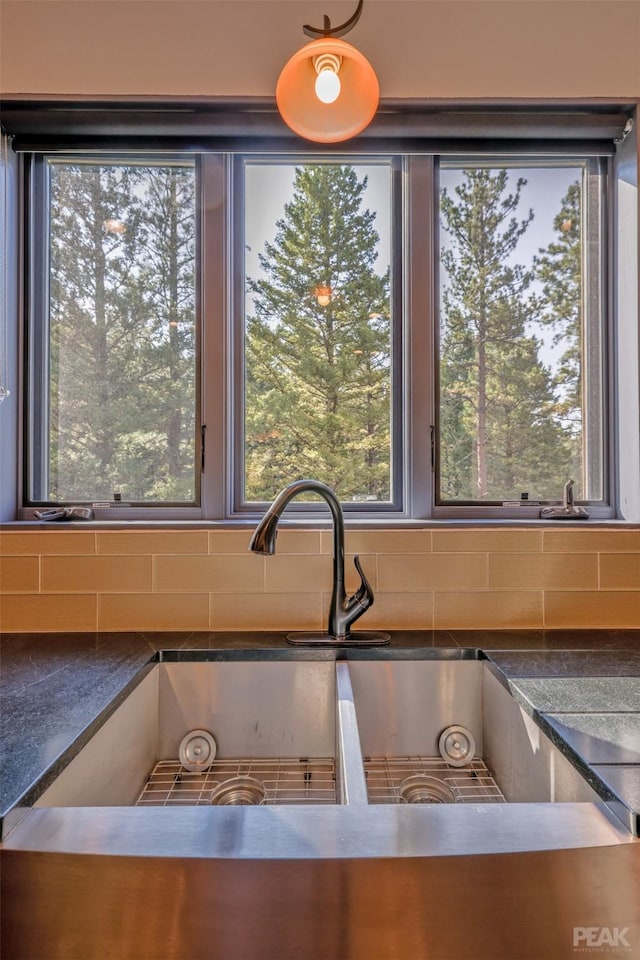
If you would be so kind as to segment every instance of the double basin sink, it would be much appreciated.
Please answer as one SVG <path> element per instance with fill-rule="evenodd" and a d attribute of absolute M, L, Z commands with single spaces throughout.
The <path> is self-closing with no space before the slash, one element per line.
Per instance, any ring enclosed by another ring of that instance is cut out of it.
<path fill-rule="evenodd" d="M 473 659 L 369 659 L 361 651 L 345 660 L 316 658 L 161 662 L 147 665 L 135 686 L 8 834 L 3 851 L 3 956 L 15 960 L 45 956 L 53 960 L 185 960 L 214 955 L 230 960 L 396 960 L 400 957 L 446 957 L 455 960 L 539 960 L 540 956 L 571 960 L 576 936 L 588 926 L 621 931 L 634 948 L 640 943 L 639 844 L 509 692 L 490 662 Z"/>
<path fill-rule="evenodd" d="M 163 662 L 153 665 L 133 691 L 36 802 L 37 807 L 269 805 L 316 805 L 367 806 L 373 804 L 594 802 L 600 798 L 515 701 L 484 660 L 352 660 L 348 661 L 302 660 L 207 662 Z"/>

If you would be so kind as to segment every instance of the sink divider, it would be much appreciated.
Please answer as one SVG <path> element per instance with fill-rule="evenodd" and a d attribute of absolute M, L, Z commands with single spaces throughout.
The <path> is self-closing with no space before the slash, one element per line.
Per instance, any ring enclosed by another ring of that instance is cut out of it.
<path fill-rule="evenodd" d="M 336 694 L 337 710 L 336 721 L 337 759 L 336 781 L 339 803 L 347 805 L 368 805 L 368 794 L 361 746 L 348 662 L 337 662 L 336 667 Z"/>

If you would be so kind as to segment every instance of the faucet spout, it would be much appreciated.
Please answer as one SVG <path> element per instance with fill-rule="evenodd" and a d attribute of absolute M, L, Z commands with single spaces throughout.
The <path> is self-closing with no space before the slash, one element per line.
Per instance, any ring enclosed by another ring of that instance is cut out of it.
<path fill-rule="evenodd" d="M 344 520 L 341 505 L 334 491 L 324 483 L 311 479 L 300 479 L 290 484 L 281 491 L 267 511 L 255 530 L 249 545 L 251 551 L 259 554 L 270 555 L 275 554 L 278 523 L 283 512 L 292 499 L 304 492 L 315 492 L 327 502 L 332 517 L 333 531 L 333 582 L 327 634 L 319 637 L 315 635 L 289 635 L 288 640 L 293 643 L 311 643 L 316 642 L 348 644 L 353 643 L 388 643 L 390 638 L 388 634 L 378 633 L 361 634 L 352 638 L 350 627 L 372 605 L 374 598 L 373 591 L 362 569 L 358 555 L 353 559 L 362 583 L 353 596 L 347 597 L 345 585 L 344 536 Z"/>
<path fill-rule="evenodd" d="M 270 509 L 265 515 L 253 534 L 249 548 L 252 552 L 263 555 L 273 555 L 276 549 L 277 527 L 279 519 L 279 514 Z"/>

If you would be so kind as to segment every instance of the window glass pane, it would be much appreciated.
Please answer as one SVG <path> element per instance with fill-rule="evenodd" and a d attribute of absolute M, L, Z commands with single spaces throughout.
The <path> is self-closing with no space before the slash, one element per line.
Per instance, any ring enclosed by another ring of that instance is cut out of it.
<path fill-rule="evenodd" d="M 573 477 L 575 498 L 597 500 L 603 497 L 603 459 L 601 377 L 600 192 L 585 163 L 534 165 L 443 164 L 440 174 L 439 477 L 440 501 L 517 501 L 525 491 L 531 499 L 561 500 L 564 482 Z"/>
<path fill-rule="evenodd" d="M 195 213 L 194 166 L 190 164 L 52 162 L 48 164 L 49 210 L 49 314 L 48 423 L 36 433 L 47 447 L 34 493 L 36 499 L 59 501 L 110 501 L 121 498 L 123 502 L 192 502 L 196 499 L 195 444 L 196 377 L 194 256 L 195 252 Z"/>
<path fill-rule="evenodd" d="M 392 497 L 391 397 L 392 393 L 391 274 L 391 163 L 306 163 L 250 162 L 245 165 L 245 294 L 244 501 L 269 501 L 286 484 L 300 477 L 313 477 L 333 487 L 343 502 L 390 501 Z"/>

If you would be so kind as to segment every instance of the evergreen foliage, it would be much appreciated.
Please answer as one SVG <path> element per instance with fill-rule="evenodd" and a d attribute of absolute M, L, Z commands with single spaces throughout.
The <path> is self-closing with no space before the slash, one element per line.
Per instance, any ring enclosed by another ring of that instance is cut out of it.
<path fill-rule="evenodd" d="M 571 455 L 568 430 L 562 425 L 557 393 L 551 373 L 539 357 L 540 341 L 528 331 L 537 319 L 536 301 L 529 292 L 535 274 L 514 261 L 520 239 L 533 219 L 533 210 L 521 221 L 515 216 L 526 180 L 519 178 L 512 189 L 506 169 L 467 168 L 452 197 L 445 188 L 441 194 L 441 221 L 450 243 L 442 249 L 443 286 L 441 300 L 440 358 L 440 495 L 443 500 L 499 501 L 518 498 L 523 490 L 540 499 L 556 499 L 570 471 Z"/>
<path fill-rule="evenodd" d="M 557 236 L 539 254 L 535 262 L 537 277 L 542 287 L 542 293 L 538 300 L 541 319 L 553 332 L 553 344 L 562 350 L 554 380 L 559 393 L 558 414 L 569 433 L 572 450 L 571 476 L 576 478 L 575 497 L 584 497 L 582 442 L 583 434 L 582 362 L 583 341 L 582 251 L 581 232 L 582 210 L 580 181 L 575 181 L 568 189 L 553 223 Z"/>
<path fill-rule="evenodd" d="M 50 471 L 44 497 L 56 501 L 111 500 L 117 490 L 125 502 L 195 501 L 195 201 L 193 168 L 188 164 L 55 163 L 50 165 L 50 329 L 48 434 Z M 568 476 L 582 476 L 582 270 L 580 182 L 572 183 L 553 222 L 556 235 L 527 268 L 518 262 L 520 245 L 534 214 L 519 215 L 527 181 L 504 169 L 464 169 L 453 191 L 441 190 L 441 298 L 439 344 L 439 496 L 442 501 L 495 501 L 517 499 L 525 489 L 534 498 L 556 500 Z M 392 342 L 389 268 L 379 274 L 376 216 L 365 204 L 367 181 L 352 164 L 304 163 L 295 167 L 292 197 L 259 259 L 260 273 L 247 280 L 248 313 L 245 332 L 244 499 L 269 502 L 288 481 L 309 475 L 333 487 L 343 502 L 392 499 Z M 541 333 L 547 327 L 559 360 L 552 371 L 544 362 Z"/>
<path fill-rule="evenodd" d="M 285 483 L 306 475 L 329 484 L 343 501 L 362 499 L 386 500 L 390 498 L 390 446 L 391 356 L 389 270 L 381 277 L 375 270 L 379 237 L 374 226 L 375 214 L 362 207 L 367 178 L 359 179 L 353 167 L 347 165 L 311 164 L 296 167 L 293 199 L 287 203 L 272 243 L 267 243 L 260 257 L 261 275 L 248 281 L 253 313 L 246 321 L 245 498 L 250 501 L 271 500 Z"/>
<path fill-rule="evenodd" d="M 52 164 L 50 182 L 50 319 L 49 500 L 111 500 L 117 491 L 125 501 L 194 500 L 195 361 L 194 324 L 194 190 L 192 169 L 182 167 Z"/>

